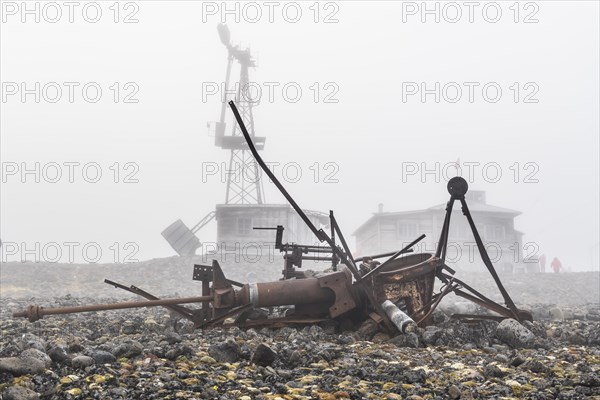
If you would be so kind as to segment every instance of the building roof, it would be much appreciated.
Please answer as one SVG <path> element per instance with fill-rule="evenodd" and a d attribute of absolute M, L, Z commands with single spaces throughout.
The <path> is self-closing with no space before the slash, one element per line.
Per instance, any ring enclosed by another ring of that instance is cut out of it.
<path fill-rule="evenodd" d="M 485 212 L 494 213 L 498 213 L 511 215 L 516 216 L 522 213 L 519 211 L 501 207 L 491 205 L 484 203 L 472 202 L 467 204 L 470 211 L 475 212 L 480 212 L 487 213 Z M 428 208 L 428 210 L 440 210 L 445 211 L 446 207 L 446 203 L 438 205 Z M 458 209 L 455 204 L 453 211 L 460 211 L 460 204 L 458 204 Z"/>
<path fill-rule="evenodd" d="M 296 213 L 294 209 L 288 204 L 268 204 L 217 204 L 215 209 L 239 209 L 243 208 L 248 209 L 285 209 L 288 211 L 292 211 Z M 324 212 L 318 211 L 313 210 L 303 209 L 304 213 L 308 216 L 316 216 L 322 218 L 329 218 L 329 214 Z"/>
<path fill-rule="evenodd" d="M 362 230 L 379 218 L 394 217 L 406 215 L 411 215 L 445 211 L 447 203 L 436 205 L 425 209 L 409 211 L 389 212 L 378 212 L 372 213 L 372 216 L 354 231 L 351 235 L 355 236 Z M 522 213 L 519 211 L 510 209 L 491 205 L 484 202 L 472 201 L 467 201 L 468 206 L 470 211 L 476 213 L 485 213 L 502 214 L 507 217 L 511 216 L 514 218 Z M 454 203 L 453 212 L 461 212 L 460 203 Z"/>

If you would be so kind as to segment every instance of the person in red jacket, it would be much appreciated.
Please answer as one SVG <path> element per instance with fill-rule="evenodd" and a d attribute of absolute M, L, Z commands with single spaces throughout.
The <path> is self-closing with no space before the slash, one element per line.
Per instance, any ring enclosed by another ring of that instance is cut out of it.
<path fill-rule="evenodd" d="M 561 272 L 562 268 L 562 265 L 560 261 L 557 257 L 555 257 L 552 262 L 551 265 L 551 267 L 555 273 L 557 273 Z"/>

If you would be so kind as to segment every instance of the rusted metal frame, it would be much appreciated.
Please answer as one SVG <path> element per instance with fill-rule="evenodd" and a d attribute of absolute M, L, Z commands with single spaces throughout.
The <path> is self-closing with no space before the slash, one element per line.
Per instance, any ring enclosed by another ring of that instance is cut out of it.
<path fill-rule="evenodd" d="M 357 258 L 355 258 L 355 262 L 361 262 L 367 259 L 376 259 L 388 257 L 392 256 L 397 253 L 395 252 L 389 252 L 385 253 L 382 253 L 369 256 L 364 256 Z M 413 249 L 409 249 L 404 253 L 409 253 L 413 252 Z"/>
<path fill-rule="evenodd" d="M 391 257 L 373 269 L 366 274 L 362 276 L 360 280 L 366 279 L 371 276 L 384 267 L 388 265 L 399 256 L 407 252 L 407 250 L 414 246 L 424 238 L 427 236 L 423 234 L 402 249 L 393 254 Z"/>
<path fill-rule="evenodd" d="M 104 282 L 117 288 L 125 290 L 129 292 L 143 297 L 149 300 L 160 300 L 159 298 L 133 285 L 129 287 L 107 279 L 105 279 Z M 171 306 L 164 306 L 168 309 L 179 314 L 186 319 L 193 320 L 193 310 L 183 306 L 179 305 L 173 305 Z"/>
<path fill-rule="evenodd" d="M 507 308 L 490 299 L 469 285 L 463 281 L 459 279 L 449 275 L 445 274 L 442 273 L 442 275 L 449 279 L 451 278 L 457 283 L 464 289 L 468 290 L 473 295 L 477 297 L 483 301 L 506 310 L 508 310 Z"/>
<path fill-rule="evenodd" d="M 454 196 L 451 196 L 450 200 L 447 203 L 446 208 L 446 212 L 444 221 L 441 232 L 437 250 L 436 251 L 436 257 L 441 259 L 443 264 L 445 263 L 446 251 L 449 232 L 449 228 L 454 201 L 455 201 Z"/>
<path fill-rule="evenodd" d="M 506 304 L 517 320 L 519 320 L 518 314 L 518 310 L 512 299 L 504 287 L 491 261 L 480 236 L 477 230 L 463 195 L 460 199 L 463 213 L 466 217 L 473 233 L 479 251 L 484 263 L 497 285 L 503 297 Z"/>
<path fill-rule="evenodd" d="M 208 328 L 223 321 L 232 316 L 250 309 L 253 307 L 252 304 L 247 304 L 234 308 L 227 312 L 222 314 L 219 316 L 203 323 L 197 323 L 195 328 L 199 328 L 203 329 Z"/>
<path fill-rule="evenodd" d="M 316 261 L 333 261 L 334 257 L 329 257 L 311 256 L 303 256 L 302 258 L 303 260 Z"/>
<path fill-rule="evenodd" d="M 388 316 L 383 309 L 381 305 L 377 301 L 373 293 L 362 278 L 362 277 L 351 254 L 351 253 L 335 217 L 331 211 L 331 222 L 334 226 L 334 229 L 337 233 L 341 243 L 345 251 L 348 256 L 348 260 L 341 259 L 352 273 L 358 287 L 367 298 L 373 309 L 381 316 L 384 325 L 388 331 L 394 331 L 395 327 Z M 337 246 L 332 246 L 334 253 L 338 252 L 344 254 Z"/>
<path fill-rule="evenodd" d="M 304 212 L 295 201 L 264 162 L 258 152 L 233 101 L 230 101 L 229 104 L 233 112 L 237 122 L 252 154 L 259 165 L 283 195 L 313 233 L 321 242 L 326 241 L 333 251 L 348 268 L 354 276 L 356 280 L 360 279 L 360 274 L 354 262 L 351 257 L 351 253 L 346 254 L 342 251 L 334 244 L 329 236 L 321 229 L 317 229 Z M 388 330 L 393 330 L 394 326 L 379 304 L 375 300 L 373 294 L 365 287 L 360 282 L 358 286 L 362 288 L 373 308 L 381 315 Z"/>
<path fill-rule="evenodd" d="M 289 251 L 295 249 L 299 249 L 303 250 L 303 253 L 309 253 L 307 252 L 316 253 L 332 253 L 332 251 L 330 247 L 320 246 L 304 245 L 294 244 L 285 244 L 282 248 L 283 251 Z"/>
<path fill-rule="evenodd" d="M 329 216 L 330 218 L 330 235 L 334 246 L 336 245 L 335 241 L 336 239 L 335 234 L 336 232 L 334 226 L 334 219 L 333 210 L 330 210 Z M 339 261 L 336 255 L 334 254 L 332 257 L 332 267 L 333 271 L 337 271 L 337 266 Z"/>
<path fill-rule="evenodd" d="M 410 316 L 414 319 L 417 315 L 430 307 L 426 315 L 421 318 L 417 323 L 418 325 L 423 321 L 430 316 L 430 315 L 437 307 L 441 301 L 446 295 L 455 290 L 457 286 L 451 281 L 449 281 L 449 284 L 445 285 L 439 293 L 435 294 L 429 302 L 416 311 Z"/>
<path fill-rule="evenodd" d="M 47 315 L 56 315 L 76 313 L 122 309 L 148 307 L 162 306 L 192 303 L 197 303 L 212 299 L 210 296 L 201 296 L 199 297 L 192 297 L 173 299 L 152 300 L 133 302 L 127 302 L 108 304 L 103 304 L 84 306 L 79 306 L 59 308 L 46 308 L 38 306 L 31 306 L 25 311 L 13 313 L 13 317 L 28 317 L 33 322 Z"/>
<path fill-rule="evenodd" d="M 417 325 L 419 325 L 429 317 L 437 307 L 441 301 L 450 291 L 455 290 L 455 288 L 453 288 L 452 280 L 450 280 L 450 282 L 444 290 L 437 298 L 436 296 L 435 302 L 431 306 L 428 311 L 417 323 Z M 423 307 L 423 310 L 427 309 L 427 307 Z M 417 313 L 414 314 L 417 315 Z"/>
<path fill-rule="evenodd" d="M 359 276 L 360 278 L 360 274 L 358 274 L 358 270 L 356 267 L 356 263 L 346 242 L 345 238 L 342 233 L 338 223 L 334 215 L 333 216 L 333 211 L 330 211 L 330 217 L 334 232 L 337 232 L 339 238 L 343 248 L 351 262 L 354 268 Z M 332 244 L 332 249 L 337 247 L 333 241 Z"/>
<path fill-rule="evenodd" d="M 473 302 L 483 307 L 508 317 L 512 317 L 511 310 L 495 302 L 473 288 L 469 285 L 457 278 L 440 272 L 437 277 L 444 278 L 447 282 L 451 279 L 460 286 L 453 289 L 453 292 L 457 295 Z M 467 290 L 472 293 L 467 293 L 461 290 L 461 288 Z"/>
<path fill-rule="evenodd" d="M 458 313 L 460 314 L 453 314 L 450 318 L 457 319 L 461 319 L 475 322 L 477 320 L 492 320 L 500 322 L 501 321 L 507 318 L 503 316 L 488 315 L 468 314 L 462 314 Z"/>
<path fill-rule="evenodd" d="M 515 318 L 512 314 L 511 310 L 498 304 L 494 302 L 488 302 L 477 297 L 471 294 L 465 292 L 459 289 L 454 290 L 455 295 L 462 297 L 475 303 L 483 307 L 493 311 L 499 314 L 509 318 Z M 518 317 L 514 319 L 518 319 Z"/>
<path fill-rule="evenodd" d="M 300 325 L 313 324 L 321 322 L 328 320 L 324 318 L 296 318 L 292 316 L 291 317 L 287 317 L 267 319 L 253 320 L 248 320 L 242 323 L 238 324 L 224 324 L 223 327 L 228 328 L 228 327 L 237 326 L 245 328 L 264 326 L 267 326 L 275 328 L 279 328 L 286 327 L 294 325 Z"/>

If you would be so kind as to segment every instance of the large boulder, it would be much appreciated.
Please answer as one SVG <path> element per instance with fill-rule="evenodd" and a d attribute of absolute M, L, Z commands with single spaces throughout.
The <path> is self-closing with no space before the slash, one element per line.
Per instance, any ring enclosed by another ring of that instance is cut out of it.
<path fill-rule="evenodd" d="M 514 348 L 525 348 L 530 347 L 534 344 L 535 336 L 531 331 L 514 319 L 506 319 L 499 323 L 496 329 L 496 336 L 498 339 Z"/>

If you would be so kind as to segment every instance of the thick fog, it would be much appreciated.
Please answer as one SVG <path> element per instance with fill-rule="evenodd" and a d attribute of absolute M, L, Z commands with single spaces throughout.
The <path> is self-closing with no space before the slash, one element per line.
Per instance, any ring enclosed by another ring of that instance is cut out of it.
<path fill-rule="evenodd" d="M 219 22 L 229 26 L 232 43 L 250 48 L 257 62 L 249 78 L 261 95 L 254 112 L 256 135 L 268 138 L 262 155 L 302 207 L 327 212 L 332 209 L 347 237 L 365 221 L 383 204 L 385 212 L 424 209 L 448 201 L 447 180 L 456 174 L 456 163 L 472 189 L 486 191 L 488 204 L 520 211 L 514 226 L 550 260 L 558 256 L 567 270 L 598 270 L 599 236 L 599 6 L 597 2 L 318 2 L 165 2 L 161 1 L 48 3 L 3 1 L 1 33 L 1 216 L 2 262 L 48 256 L 41 249 L 56 242 L 66 263 L 73 248 L 73 262 L 83 262 L 82 249 L 91 242 L 100 245 L 102 262 L 165 257 L 176 254 L 159 233 L 179 217 L 190 227 L 225 200 L 225 171 L 230 152 L 216 147 L 208 123 L 219 120 L 228 53 L 216 33 Z M 273 185 L 264 180 L 266 202 L 286 202 Z M 202 243 L 216 240 L 215 221 L 197 234 Z M 232 127 L 232 113 L 226 109 L 228 135 Z M 239 79 L 239 66 L 233 65 L 232 81 Z"/>

